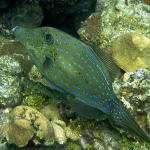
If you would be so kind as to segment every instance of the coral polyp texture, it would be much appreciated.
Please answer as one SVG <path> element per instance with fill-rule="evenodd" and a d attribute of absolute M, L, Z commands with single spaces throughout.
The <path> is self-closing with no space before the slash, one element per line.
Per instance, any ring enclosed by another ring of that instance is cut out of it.
<path fill-rule="evenodd" d="M 15 107 L 11 113 L 11 118 L 6 132 L 8 141 L 15 144 L 19 147 L 21 147 L 26 146 L 31 139 L 36 144 L 40 144 L 41 142 L 45 144 L 46 145 L 52 145 L 54 142 L 54 133 L 52 125 L 47 118 L 44 117 L 41 113 L 34 109 L 30 107 L 21 105 L 22 106 L 19 106 Z"/>

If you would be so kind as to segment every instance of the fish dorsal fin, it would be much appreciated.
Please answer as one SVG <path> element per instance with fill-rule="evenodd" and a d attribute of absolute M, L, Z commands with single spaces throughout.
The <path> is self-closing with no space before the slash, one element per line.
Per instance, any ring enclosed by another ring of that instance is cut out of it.
<path fill-rule="evenodd" d="M 107 76 L 111 82 L 113 82 L 115 78 L 119 76 L 121 72 L 121 70 L 115 63 L 112 57 L 112 53 L 111 48 L 109 48 L 105 50 L 100 49 L 95 46 L 94 49 L 94 51 L 96 54 L 100 59 L 103 63 L 107 69 L 108 70 L 104 69 L 104 70 Z M 107 71 L 108 73 L 108 74 L 106 73 Z"/>

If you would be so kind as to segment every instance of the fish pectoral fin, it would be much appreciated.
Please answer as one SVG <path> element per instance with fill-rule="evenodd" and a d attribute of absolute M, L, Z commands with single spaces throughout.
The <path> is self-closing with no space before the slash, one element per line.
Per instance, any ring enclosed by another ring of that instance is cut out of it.
<path fill-rule="evenodd" d="M 50 68 L 53 63 L 53 61 L 50 57 L 46 56 L 45 59 L 45 61 L 43 63 L 43 67 L 46 71 L 46 69 L 50 69 Z"/>

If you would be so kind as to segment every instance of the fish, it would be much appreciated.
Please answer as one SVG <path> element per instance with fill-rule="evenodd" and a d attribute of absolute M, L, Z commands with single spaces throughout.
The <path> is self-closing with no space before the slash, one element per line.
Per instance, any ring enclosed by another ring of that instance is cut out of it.
<path fill-rule="evenodd" d="M 19 26 L 17 26 L 12 29 L 12 31 L 15 37 L 23 46 L 41 74 L 45 77 L 50 84 L 54 86 L 57 90 L 66 94 L 71 94 L 79 101 L 86 104 L 85 107 L 88 105 L 101 111 L 106 114 L 111 121 L 114 125 L 132 133 L 142 139 L 150 143 L 150 138 L 143 129 L 141 129 L 123 103 L 119 100 L 118 100 L 113 91 L 111 83 L 111 79 L 107 69 L 105 65 L 102 61 L 97 55 L 91 47 L 85 44 L 79 40 L 62 31 L 52 27 L 27 28 L 23 28 Z"/>

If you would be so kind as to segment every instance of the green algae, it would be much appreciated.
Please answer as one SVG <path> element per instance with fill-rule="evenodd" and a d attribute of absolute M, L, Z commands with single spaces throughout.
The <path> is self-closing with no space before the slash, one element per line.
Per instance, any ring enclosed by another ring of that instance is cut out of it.
<path fill-rule="evenodd" d="M 43 105 L 46 100 L 46 96 L 44 95 L 45 93 L 45 89 L 38 87 L 36 87 L 40 84 L 37 83 L 37 84 L 33 82 L 32 81 L 27 79 L 28 78 L 24 78 L 20 81 L 22 81 L 21 84 L 23 89 L 22 94 L 23 97 L 22 104 L 36 108 L 43 106 Z M 41 87 L 43 87 L 42 84 Z"/>
<path fill-rule="evenodd" d="M 88 150 L 92 150 L 93 147 L 92 144 L 88 143 L 86 145 L 86 149 Z"/>
<path fill-rule="evenodd" d="M 45 98 L 39 95 L 28 95 L 30 96 L 26 96 L 23 100 L 23 104 L 24 104 L 28 106 L 34 107 L 35 108 L 43 106 L 43 105 L 46 100 Z"/>
<path fill-rule="evenodd" d="M 63 94 L 57 91 L 45 86 L 38 82 L 33 82 L 35 81 L 30 80 L 27 78 L 21 78 L 21 82 L 20 83 L 22 87 L 22 92 L 21 92 L 23 97 L 23 101 L 22 103 L 28 106 L 35 107 L 35 108 L 39 108 L 43 106 L 44 106 L 45 103 L 49 103 L 48 99 L 52 99 L 56 101 L 57 103 L 57 100 L 61 100 L 65 99 L 66 95 Z"/>
<path fill-rule="evenodd" d="M 68 150 L 81 150 L 81 147 L 75 143 L 73 142 L 68 142 L 66 147 L 67 149 Z"/>
<path fill-rule="evenodd" d="M 70 122 L 69 122 L 71 129 L 75 130 L 79 132 L 80 132 L 85 129 L 90 129 L 95 127 L 97 122 L 95 122 L 97 121 L 93 119 L 92 121 L 91 119 L 89 120 L 82 118 L 82 119 L 78 117 L 78 118 L 74 120 L 70 119 Z"/>
<path fill-rule="evenodd" d="M 125 147 L 130 149 L 137 150 L 144 150 L 142 149 L 146 150 L 150 149 L 148 147 L 150 146 L 147 145 L 148 143 L 144 141 L 145 142 L 140 142 L 136 141 L 138 142 L 133 142 L 126 138 L 124 138 L 123 141 L 123 145 L 124 149 Z"/>
<path fill-rule="evenodd" d="M 82 128 L 81 124 L 82 120 L 81 122 L 80 118 L 77 118 L 77 119 L 73 121 L 71 118 L 69 124 L 71 129 L 75 131 L 76 133 L 81 134 L 82 131 L 81 126 Z"/>

